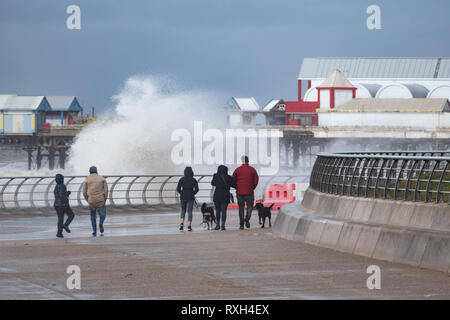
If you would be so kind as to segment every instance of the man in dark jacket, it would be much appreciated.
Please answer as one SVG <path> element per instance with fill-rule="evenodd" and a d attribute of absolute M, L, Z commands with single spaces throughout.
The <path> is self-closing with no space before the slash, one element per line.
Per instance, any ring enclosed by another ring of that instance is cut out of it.
<path fill-rule="evenodd" d="M 213 199 L 215 205 L 216 211 L 216 224 L 215 231 L 220 229 L 225 230 L 225 225 L 227 214 L 227 208 L 230 201 L 230 188 L 236 186 L 232 178 L 228 173 L 228 168 L 221 164 L 218 168 L 217 173 L 213 175 L 211 183 L 215 188 Z"/>
<path fill-rule="evenodd" d="M 57 226 L 57 237 L 64 238 L 62 233 L 63 229 L 70 234 L 69 226 L 72 221 L 74 217 L 74 214 L 69 205 L 69 201 L 68 197 L 71 192 L 67 190 L 64 184 L 64 176 L 58 173 L 55 178 L 56 184 L 54 191 L 54 196 L 55 198 L 54 203 L 54 207 L 56 211 L 58 219 Z M 66 221 L 64 224 L 64 214 L 68 216 Z"/>
<path fill-rule="evenodd" d="M 177 192 L 180 193 L 181 217 L 180 230 L 183 231 L 184 229 L 184 222 L 185 218 L 186 210 L 188 211 L 188 231 L 193 231 L 191 226 L 192 222 L 192 211 L 195 198 L 195 194 L 199 191 L 198 183 L 196 179 L 192 176 L 195 176 L 191 167 L 186 167 L 184 171 L 184 176 L 179 181 L 177 187 Z"/>
<path fill-rule="evenodd" d="M 247 156 L 242 156 L 242 165 L 235 170 L 232 177 L 236 184 L 236 191 L 239 210 L 240 225 L 240 229 L 244 229 L 244 221 L 247 228 L 250 228 L 250 220 L 254 202 L 254 189 L 257 187 L 259 179 L 258 175 L 255 169 L 248 164 L 249 160 Z M 247 204 L 247 210 L 246 215 L 244 220 L 244 212 L 245 204 Z"/>

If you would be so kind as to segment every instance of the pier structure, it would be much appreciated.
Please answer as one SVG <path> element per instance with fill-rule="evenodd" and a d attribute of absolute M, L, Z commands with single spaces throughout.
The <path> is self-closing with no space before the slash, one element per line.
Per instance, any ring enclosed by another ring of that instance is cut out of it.
<path fill-rule="evenodd" d="M 57 167 L 64 169 L 67 158 L 67 152 L 74 140 L 77 133 L 81 130 L 82 126 L 71 125 L 66 127 L 55 127 L 47 131 L 39 131 L 36 133 L 29 134 L 9 133 L 0 133 L 0 147 L 5 148 L 11 148 L 22 149 L 27 153 L 28 167 L 29 170 L 42 168 L 43 159 L 48 159 L 48 168 L 52 170 Z"/>

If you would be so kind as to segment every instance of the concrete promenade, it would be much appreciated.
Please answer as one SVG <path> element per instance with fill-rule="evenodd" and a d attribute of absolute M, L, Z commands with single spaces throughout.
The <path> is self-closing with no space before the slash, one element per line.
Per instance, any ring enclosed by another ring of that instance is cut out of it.
<path fill-rule="evenodd" d="M 0 216 L 0 299 L 272 299 L 450 299 L 450 278 L 446 273 L 357 256 L 307 244 L 273 237 L 270 228 L 260 229 L 255 211 L 250 229 L 238 230 L 237 211 L 229 211 L 228 231 L 207 231 L 198 227 L 202 217 L 197 212 L 194 216 L 194 233 L 178 232 L 178 212 L 145 213 L 141 212 L 126 212 L 109 214 L 105 223 L 106 233 L 104 237 L 91 237 L 89 216 L 85 214 L 76 216 L 71 228 L 73 232 L 62 239 L 55 239 L 56 216 L 4 215 Z M 381 268 L 381 290 L 370 290 L 366 288 L 367 267 L 375 264 Z M 70 265 L 78 265 L 81 269 L 81 289 L 69 290 L 66 286 L 67 275 L 66 268 Z"/>

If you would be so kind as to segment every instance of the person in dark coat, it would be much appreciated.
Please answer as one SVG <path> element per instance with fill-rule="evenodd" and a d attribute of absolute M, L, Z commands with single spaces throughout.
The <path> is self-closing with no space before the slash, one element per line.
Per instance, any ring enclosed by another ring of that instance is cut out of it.
<path fill-rule="evenodd" d="M 72 221 L 74 217 L 74 214 L 69 204 L 69 196 L 71 192 L 67 190 L 66 186 L 64 184 L 64 176 L 58 173 L 55 178 L 56 184 L 54 191 L 54 207 L 56 211 L 58 219 L 57 226 L 57 237 L 64 238 L 62 233 L 63 229 L 70 234 L 69 226 Z M 64 223 L 64 215 L 67 214 L 67 219 Z"/>
<path fill-rule="evenodd" d="M 220 229 L 225 230 L 225 225 L 227 214 L 227 208 L 231 198 L 230 189 L 232 187 L 236 187 L 234 181 L 230 175 L 228 175 L 228 169 L 225 165 L 220 165 L 217 170 L 217 173 L 214 174 L 211 183 L 211 185 L 215 187 L 213 198 L 216 210 L 216 224 L 215 231 Z"/>
<path fill-rule="evenodd" d="M 191 167 L 186 167 L 184 171 L 184 175 L 179 181 L 177 187 L 177 191 L 180 195 L 181 213 L 180 220 L 180 230 L 183 231 L 184 229 L 184 224 L 186 209 L 188 213 L 188 231 L 192 231 L 192 214 L 193 206 L 195 199 L 195 194 L 197 194 L 199 190 L 198 184 L 197 180 L 193 177 L 194 173 Z"/>

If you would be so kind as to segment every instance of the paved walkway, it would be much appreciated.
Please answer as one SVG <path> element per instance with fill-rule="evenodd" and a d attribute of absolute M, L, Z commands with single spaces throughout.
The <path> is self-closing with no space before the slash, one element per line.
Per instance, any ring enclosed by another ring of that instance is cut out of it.
<path fill-rule="evenodd" d="M 260 229 L 254 214 L 251 229 L 237 230 L 237 213 L 233 210 L 228 217 L 228 231 L 206 231 L 199 227 L 200 215 L 194 215 L 194 232 L 178 232 L 178 213 L 132 213 L 108 215 L 106 223 L 106 236 L 94 238 L 90 236 L 89 215 L 77 215 L 71 227 L 73 232 L 63 239 L 55 239 L 56 216 L 24 217 L 4 217 L 0 219 L 0 299 L 231 299 L 446 299 L 450 299 L 450 277 L 444 273 L 422 269 L 355 256 L 288 240 L 274 238 L 268 228 Z M 381 267 L 381 290 L 370 290 L 366 288 L 367 267 L 374 264 Z M 68 290 L 66 268 L 70 265 L 78 265 L 81 269 L 81 289 Z"/>

